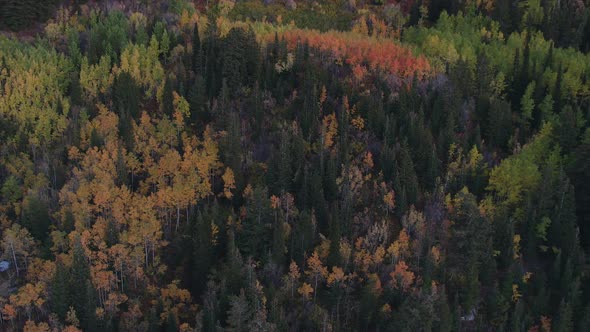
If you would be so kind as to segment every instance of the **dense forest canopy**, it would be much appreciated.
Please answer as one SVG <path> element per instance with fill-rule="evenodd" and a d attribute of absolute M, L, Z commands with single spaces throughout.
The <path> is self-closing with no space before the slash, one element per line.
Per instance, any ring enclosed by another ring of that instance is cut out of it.
<path fill-rule="evenodd" d="M 590 299 L 588 254 L 590 249 L 590 4 L 581 0 L 503 0 L 245 1 L 22 1 L 0 0 L 0 330 L 23 331 L 590 331 Z"/>

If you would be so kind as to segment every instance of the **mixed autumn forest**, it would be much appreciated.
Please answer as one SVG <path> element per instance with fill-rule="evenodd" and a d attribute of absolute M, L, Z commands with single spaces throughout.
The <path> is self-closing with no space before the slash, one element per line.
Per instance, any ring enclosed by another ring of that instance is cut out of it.
<path fill-rule="evenodd" d="M 284 0 L 114 1 L 0 0 L 0 331 L 516 331 L 545 332 L 590 331 L 590 3 L 586 0 Z"/>

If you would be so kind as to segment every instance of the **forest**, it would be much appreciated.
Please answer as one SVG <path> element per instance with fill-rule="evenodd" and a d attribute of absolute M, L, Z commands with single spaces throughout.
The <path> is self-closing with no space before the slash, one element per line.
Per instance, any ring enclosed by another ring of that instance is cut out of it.
<path fill-rule="evenodd" d="M 33 332 L 120 331 L 514 331 L 549 332 L 590 331 L 590 4 L 584 0 L 169 0 L 36 0 L 0 0 L 0 330 Z"/>

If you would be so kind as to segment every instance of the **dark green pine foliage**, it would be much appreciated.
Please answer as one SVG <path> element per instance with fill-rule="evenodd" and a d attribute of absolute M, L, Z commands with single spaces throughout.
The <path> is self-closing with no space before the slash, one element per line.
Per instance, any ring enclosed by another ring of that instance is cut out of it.
<path fill-rule="evenodd" d="M 576 331 L 580 331 L 581 332 L 590 330 L 590 304 L 587 304 L 584 308 L 576 325 Z"/>
<path fill-rule="evenodd" d="M 553 331 L 558 332 L 566 332 L 573 331 L 573 311 L 572 304 L 568 302 L 562 300 L 559 306 L 559 313 L 557 317 L 556 321 L 553 326 Z"/>
<path fill-rule="evenodd" d="M 444 332 L 448 332 L 452 331 L 453 318 L 451 312 L 446 294 L 446 290 L 442 289 L 437 301 L 435 304 L 435 309 L 437 313 L 438 318 L 435 322 L 433 327 L 435 331 Z"/>
<path fill-rule="evenodd" d="M 42 0 L 38 1 L 26 0 L 0 0 L 0 29 L 4 28 L 8 28 L 15 31 L 27 28 L 34 24 L 36 20 L 43 21 L 50 17 L 57 2 L 56 0 Z"/>
<path fill-rule="evenodd" d="M 521 51 L 518 47 L 515 52 L 514 58 L 513 60 L 511 77 L 512 83 L 512 88 L 510 92 L 510 101 L 517 106 L 522 96 L 522 92 L 525 89 L 522 89 L 522 85 L 527 83 L 520 82 L 522 72 L 521 65 Z"/>
<path fill-rule="evenodd" d="M 69 309 L 70 303 L 71 303 L 68 294 L 70 290 L 69 287 L 70 276 L 69 275 L 69 270 L 60 260 L 56 264 L 56 269 L 50 285 L 50 301 L 49 301 L 51 310 L 63 321 L 64 320 Z"/>
<path fill-rule="evenodd" d="M 273 262 L 281 266 L 285 261 L 285 234 L 283 218 L 281 208 L 275 210 L 275 214 L 279 216 L 274 220 L 273 227 L 272 246 L 271 250 Z"/>
<path fill-rule="evenodd" d="M 173 84 L 172 80 L 169 76 L 165 81 L 164 85 L 162 98 L 161 105 L 161 109 L 163 113 L 170 117 L 172 117 L 174 113 L 173 96 L 174 87 Z"/>
<path fill-rule="evenodd" d="M 562 104 L 563 94 L 562 90 L 563 80 L 563 76 L 564 72 L 562 63 L 559 63 L 559 65 L 557 71 L 557 76 L 554 89 L 553 89 L 554 111 L 558 113 L 559 112 L 561 111 L 563 105 Z"/>
<path fill-rule="evenodd" d="M 338 210 L 335 206 L 337 204 L 333 204 L 334 208 L 331 208 L 332 214 L 330 218 L 329 233 L 329 238 L 330 242 L 328 258 L 327 262 L 329 266 L 341 266 L 340 244 L 341 234 L 340 222 Z"/>
<path fill-rule="evenodd" d="M 253 31 L 250 30 L 246 31 L 240 28 L 232 28 L 223 40 L 222 68 L 221 73 L 222 79 L 226 81 L 231 96 L 237 96 L 242 86 L 248 86 L 254 83 L 258 70 L 258 57 L 259 57 L 257 45 Z"/>
<path fill-rule="evenodd" d="M 268 189 L 258 185 L 253 188 L 252 196 L 246 204 L 247 213 L 247 217 L 242 223 L 242 230 L 238 235 L 236 239 L 239 247 L 246 257 L 251 256 L 260 259 L 266 257 L 270 246 L 272 234 L 270 227 L 273 223 L 269 197 Z"/>
<path fill-rule="evenodd" d="M 205 82 L 204 78 L 198 73 L 194 81 L 190 86 L 188 95 L 188 99 L 190 110 L 190 115 L 191 121 L 195 124 L 199 124 L 201 129 L 205 127 L 202 125 L 207 123 L 211 120 L 208 112 L 207 105 L 208 101 L 207 98 Z"/>
<path fill-rule="evenodd" d="M 178 324 L 176 318 L 173 313 L 174 312 L 170 311 L 167 318 L 165 326 L 165 331 L 168 332 L 177 332 L 178 330 Z"/>
<path fill-rule="evenodd" d="M 318 88 L 314 81 L 315 76 L 311 68 L 306 68 L 304 84 L 303 107 L 298 116 L 303 136 L 307 140 L 309 140 L 317 133 L 319 108 L 318 109 L 319 99 L 319 93 Z"/>
<path fill-rule="evenodd" d="M 212 244 L 212 223 L 211 218 L 214 217 L 210 212 L 204 214 L 200 211 L 192 217 L 192 221 L 190 225 L 192 234 L 191 239 L 192 255 L 191 255 L 189 271 L 191 282 L 191 290 L 193 294 L 202 294 L 204 287 L 206 284 L 208 272 L 210 268 L 213 251 Z"/>
<path fill-rule="evenodd" d="M 398 154 L 399 166 L 399 175 L 401 187 L 405 189 L 407 196 L 407 200 L 409 206 L 416 203 L 419 197 L 419 186 L 417 177 L 412 158 L 410 154 L 409 147 L 405 140 L 402 144 Z"/>
<path fill-rule="evenodd" d="M 367 118 L 368 126 L 375 135 L 379 138 L 383 137 L 385 122 L 386 121 L 385 116 L 383 101 L 380 96 L 372 96 L 370 100 L 370 104 L 368 106 L 368 111 Z"/>
<path fill-rule="evenodd" d="M 42 242 L 46 240 L 48 236 L 49 227 L 51 223 L 49 212 L 49 208 L 46 202 L 37 196 L 33 195 L 27 198 L 25 207 L 24 207 L 22 219 L 22 223 L 30 232 L 34 238 Z"/>
<path fill-rule="evenodd" d="M 70 297 L 70 302 L 75 310 L 82 326 L 87 327 L 91 322 L 95 307 L 91 306 L 94 289 L 90 284 L 90 272 L 89 265 L 79 238 L 75 240 L 73 247 L 73 259 L 70 271 L 70 279 L 69 283 Z M 89 290 L 87 287 L 87 282 L 90 288 Z"/>
<path fill-rule="evenodd" d="M 97 332 L 102 331 L 111 326 L 102 321 L 99 321 L 96 315 L 96 309 L 99 304 L 98 304 L 96 292 L 89 278 L 85 283 L 85 301 L 82 305 L 84 309 L 80 312 L 76 310 L 78 316 L 81 324 L 85 331 Z"/>
<path fill-rule="evenodd" d="M 476 197 L 472 194 L 468 192 L 460 191 L 455 198 L 459 205 L 454 207 L 449 219 L 453 221 L 453 227 L 451 231 L 451 239 L 449 243 L 450 249 L 446 269 L 454 291 L 458 292 L 462 306 L 465 310 L 469 310 L 473 308 L 477 302 L 479 287 L 478 271 L 482 265 L 481 263 L 490 255 L 491 245 L 488 245 L 491 238 L 491 230 L 489 222 L 481 217 L 478 207 Z"/>
<path fill-rule="evenodd" d="M 125 143 L 128 150 L 132 149 L 134 142 L 133 127 L 132 123 L 139 117 L 140 109 L 140 89 L 138 85 L 128 72 L 121 72 L 115 79 L 113 83 L 113 107 L 115 112 L 119 117 L 119 133 Z"/>
<path fill-rule="evenodd" d="M 242 188 L 243 184 L 242 160 L 243 153 L 242 140 L 241 120 L 237 112 L 227 112 L 225 128 L 226 134 L 220 142 L 221 158 L 225 166 L 230 167 L 234 172 L 235 180 L 237 188 Z"/>
<path fill-rule="evenodd" d="M 281 136 L 279 150 L 279 168 L 278 170 L 279 174 L 278 178 L 279 192 L 287 192 L 291 191 L 293 179 L 292 159 L 290 136 L 286 131 L 282 131 Z"/>
<path fill-rule="evenodd" d="M 293 232 L 290 238 L 290 248 L 289 252 L 290 258 L 296 261 L 299 266 L 304 266 L 304 260 L 305 255 L 312 252 L 316 237 L 316 233 L 314 232 L 315 226 L 315 222 L 313 214 L 309 210 L 305 210 L 300 213 L 298 222 L 294 224 Z"/>
<path fill-rule="evenodd" d="M 491 147 L 498 147 L 504 150 L 508 149 L 508 142 L 512 133 L 511 134 L 512 122 L 512 116 L 510 104 L 508 102 L 494 98 L 491 101 L 489 113 L 487 122 L 488 122 L 486 133 L 487 139 Z"/>
<path fill-rule="evenodd" d="M 237 28 L 232 28 L 224 39 L 223 55 L 222 59 L 223 63 L 223 67 L 221 75 L 225 81 L 230 92 L 230 95 L 235 96 L 237 95 L 243 83 L 245 75 L 245 66 L 244 45 L 245 35 L 244 30 Z"/>
<path fill-rule="evenodd" d="M 309 190 L 311 201 L 312 206 L 315 211 L 318 223 L 319 228 L 325 235 L 328 228 L 329 220 L 329 216 L 323 188 L 322 178 L 319 172 L 314 168 L 311 174 L 311 178 L 309 184 Z"/>
<path fill-rule="evenodd" d="M 334 158 L 329 158 L 325 164 L 325 174 L 323 178 L 323 185 L 325 197 L 328 202 L 334 202 L 338 197 L 338 191 L 337 178 L 338 176 L 336 162 Z"/>
<path fill-rule="evenodd" d="M 350 116 L 349 111 L 342 106 L 338 115 L 338 153 L 339 163 L 344 165 L 348 165 L 349 151 L 349 138 Z"/>
<path fill-rule="evenodd" d="M 519 11 L 515 2 L 510 0 L 500 0 L 495 3 L 494 10 L 491 16 L 498 22 L 500 22 L 501 29 L 504 34 L 508 35 L 512 32 L 518 28 L 518 24 L 519 20 L 518 15 Z"/>
<path fill-rule="evenodd" d="M 192 47 L 191 64 L 193 73 L 198 76 L 203 74 L 203 60 L 202 47 L 199 32 L 198 25 L 196 22 L 193 30 Z"/>
<path fill-rule="evenodd" d="M 209 98 L 217 96 L 218 92 L 221 87 L 222 79 L 219 74 L 220 64 L 220 56 L 219 33 L 217 29 L 217 25 L 215 24 L 208 23 L 206 33 L 206 38 L 202 45 L 204 57 L 205 69 L 205 84 Z M 208 22 L 216 22 L 216 18 L 213 13 L 208 18 Z"/>
<path fill-rule="evenodd" d="M 72 105 L 82 105 L 83 101 L 82 100 L 82 88 L 80 84 L 79 72 L 78 74 L 77 72 L 73 74 L 72 73 L 71 78 L 69 90 L 70 102 L 71 100 Z"/>
<path fill-rule="evenodd" d="M 89 32 L 88 40 L 87 53 L 89 63 L 94 64 L 98 63 L 102 56 L 107 56 L 111 61 L 111 63 L 117 63 L 121 52 L 129 41 L 128 37 L 129 23 L 124 13 L 117 10 L 113 10 L 105 17 L 94 21 Z"/>
<path fill-rule="evenodd" d="M 264 128 L 264 112 L 263 97 L 259 82 L 257 81 L 254 86 L 254 89 L 251 98 L 250 104 L 252 112 L 251 114 L 253 122 L 252 124 L 253 130 L 253 139 L 255 140 L 259 139 L 262 133 L 262 129 Z"/>

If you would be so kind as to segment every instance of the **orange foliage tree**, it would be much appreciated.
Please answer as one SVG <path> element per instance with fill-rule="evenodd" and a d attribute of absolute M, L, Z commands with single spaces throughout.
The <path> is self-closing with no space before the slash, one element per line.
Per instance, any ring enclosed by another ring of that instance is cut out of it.
<path fill-rule="evenodd" d="M 317 48 L 322 51 L 330 52 L 336 62 L 342 62 L 347 64 L 355 70 L 355 75 L 362 76 L 365 71 L 377 71 L 395 75 L 404 78 L 412 77 L 416 75 L 421 78 L 431 74 L 431 68 L 426 58 L 413 55 L 410 49 L 406 48 L 390 39 L 380 38 L 369 38 L 360 34 L 344 32 L 331 31 L 323 33 L 317 30 L 301 29 L 289 29 L 281 34 L 290 49 L 295 49 L 298 43 L 308 43 L 310 47 Z M 274 38 L 274 34 L 270 34 L 264 37 L 270 43 Z"/>

